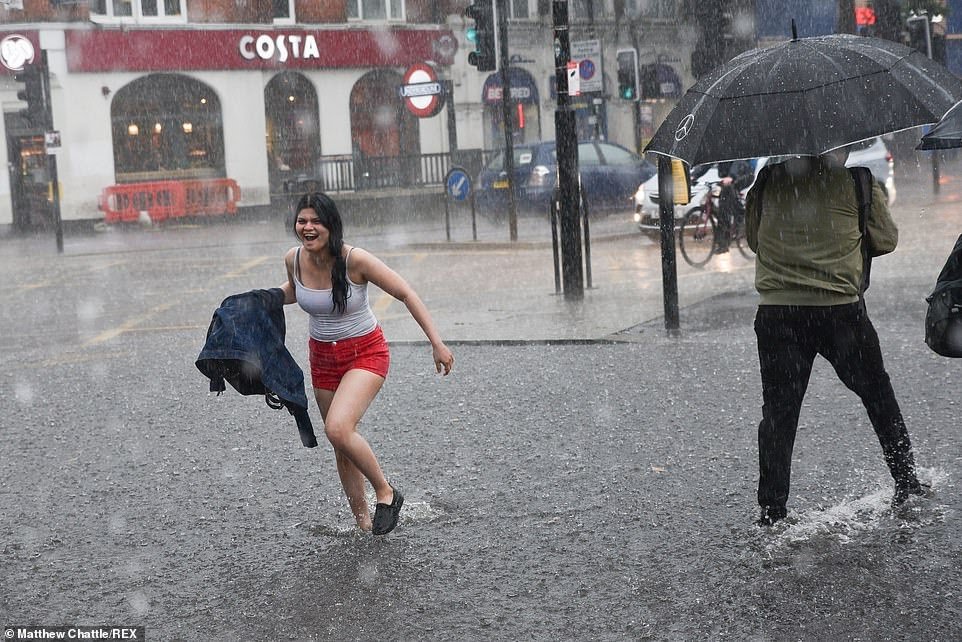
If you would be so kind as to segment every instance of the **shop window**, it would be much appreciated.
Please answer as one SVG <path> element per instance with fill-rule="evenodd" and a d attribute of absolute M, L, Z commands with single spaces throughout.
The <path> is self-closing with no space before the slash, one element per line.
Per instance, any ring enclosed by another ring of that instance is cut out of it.
<path fill-rule="evenodd" d="M 118 90 L 111 104 L 111 114 L 115 170 L 118 183 L 151 180 L 167 180 L 181 178 L 225 178 L 223 131 L 219 98 L 209 86 L 197 80 L 177 74 L 155 74 L 137 80 Z"/>
<path fill-rule="evenodd" d="M 320 153 L 319 114 L 317 93 L 312 84 L 298 72 L 283 72 L 271 79 L 264 91 L 269 167 L 273 178 L 281 178 L 289 174 L 315 174 Z"/>
<path fill-rule="evenodd" d="M 129 19 L 133 22 L 181 22 L 185 21 L 186 12 L 185 5 L 186 0 L 91 0 L 90 4 L 91 18 L 94 22 L 99 20 L 108 21 Z"/>
<path fill-rule="evenodd" d="M 403 21 L 405 17 L 405 11 L 404 0 L 347 0 L 347 18 L 354 20 L 379 21 Z"/>

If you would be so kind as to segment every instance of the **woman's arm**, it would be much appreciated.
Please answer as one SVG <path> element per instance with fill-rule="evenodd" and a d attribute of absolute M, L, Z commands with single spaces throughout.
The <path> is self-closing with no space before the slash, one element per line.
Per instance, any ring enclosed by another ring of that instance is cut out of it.
<path fill-rule="evenodd" d="M 284 256 L 285 269 L 287 276 L 287 280 L 279 286 L 283 291 L 285 296 L 284 301 L 285 306 L 296 302 L 296 295 L 293 283 L 293 278 L 292 269 L 293 263 L 296 253 L 296 248 L 291 248 Z"/>
<path fill-rule="evenodd" d="M 435 326 L 427 307 L 406 280 L 372 254 L 360 248 L 356 248 L 351 255 L 353 267 L 351 271 L 358 273 L 365 280 L 373 284 L 405 305 L 432 345 L 434 361 L 437 371 L 446 375 L 452 370 L 454 359 L 453 355 L 443 342 Z"/>

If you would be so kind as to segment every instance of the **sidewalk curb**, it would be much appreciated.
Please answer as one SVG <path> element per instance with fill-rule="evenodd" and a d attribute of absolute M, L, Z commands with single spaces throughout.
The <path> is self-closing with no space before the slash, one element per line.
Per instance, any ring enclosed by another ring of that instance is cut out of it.
<path fill-rule="evenodd" d="M 488 250 L 537 249 L 551 248 L 553 244 L 552 240 L 542 241 L 489 241 L 480 240 L 476 241 L 450 241 L 414 243 L 405 245 L 406 249 L 427 251 L 434 250 Z M 591 243 L 600 242 L 610 242 L 638 237 L 643 238 L 636 230 L 631 232 L 615 233 L 596 236 L 592 235 L 590 239 Z"/>

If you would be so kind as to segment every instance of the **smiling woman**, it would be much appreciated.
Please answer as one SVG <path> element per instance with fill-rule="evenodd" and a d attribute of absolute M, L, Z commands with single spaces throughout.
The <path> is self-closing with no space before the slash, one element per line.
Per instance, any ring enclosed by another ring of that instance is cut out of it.
<path fill-rule="evenodd" d="M 387 480 L 370 445 L 357 431 L 358 423 L 384 383 L 390 364 L 389 348 L 369 303 L 367 284 L 372 283 L 389 295 L 404 303 L 431 343 L 436 370 L 447 375 L 453 366 L 454 357 L 442 340 L 425 305 L 406 281 L 368 251 L 344 244 L 342 219 L 334 202 L 323 193 L 307 193 L 297 203 L 294 231 L 302 245 L 290 249 L 285 256 L 287 279 L 282 285 L 286 304 L 297 303 L 309 316 L 309 349 L 312 383 L 316 400 L 325 424 L 325 433 L 334 449 L 338 474 L 359 529 L 381 536 L 395 529 L 404 499 L 399 490 Z M 370 514 L 365 493 L 365 479 L 373 486 L 377 499 L 373 520 Z"/>

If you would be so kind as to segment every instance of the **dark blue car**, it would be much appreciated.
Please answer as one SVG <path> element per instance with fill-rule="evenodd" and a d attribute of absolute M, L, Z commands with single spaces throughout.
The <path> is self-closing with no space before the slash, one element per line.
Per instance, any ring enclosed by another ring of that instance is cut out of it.
<path fill-rule="evenodd" d="M 587 198 L 589 211 L 593 213 L 605 210 L 632 210 L 633 196 L 639 185 L 656 173 L 655 165 L 625 148 L 608 142 L 589 141 L 578 143 L 579 167 L 583 190 Z M 548 214 L 557 174 L 556 146 L 554 141 L 514 146 L 514 181 L 518 212 Z M 478 176 L 476 191 L 476 204 L 479 210 L 496 218 L 506 217 L 508 206 L 508 183 L 503 151 L 496 153 Z"/>

